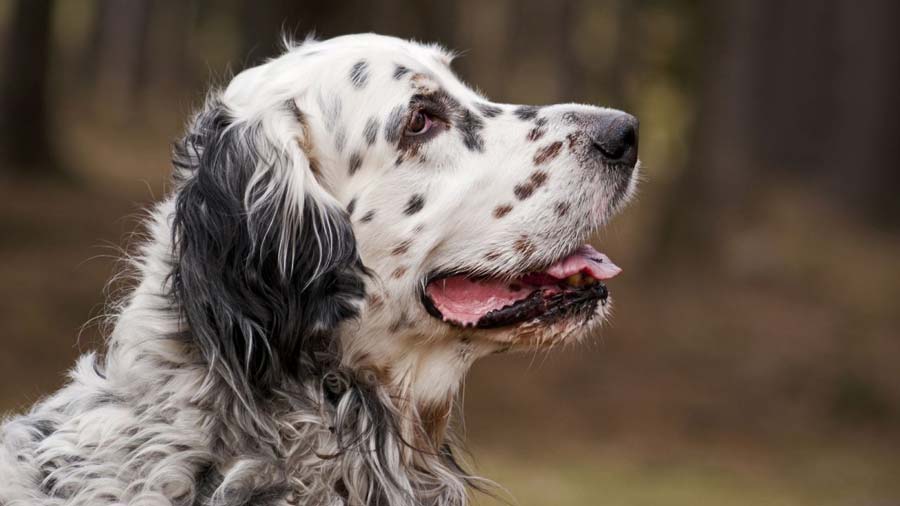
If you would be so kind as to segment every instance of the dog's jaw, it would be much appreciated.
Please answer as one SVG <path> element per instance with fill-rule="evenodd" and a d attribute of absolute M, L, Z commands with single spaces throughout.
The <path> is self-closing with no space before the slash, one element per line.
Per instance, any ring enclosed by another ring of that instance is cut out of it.
<path fill-rule="evenodd" d="M 533 321 L 513 326 L 482 330 L 459 328 L 434 319 L 422 310 L 411 306 L 399 312 L 379 297 L 370 295 L 358 321 L 346 324 L 340 334 L 343 351 L 343 365 L 353 370 L 371 370 L 403 414 L 405 436 L 415 442 L 426 436 L 428 447 L 439 448 L 444 441 L 446 429 L 452 417 L 454 403 L 468 371 L 478 359 L 492 354 L 533 349 L 545 349 L 562 344 L 590 339 L 610 315 L 612 299 L 598 303 L 591 314 L 552 322 Z M 402 324 L 383 316 L 405 311 L 410 315 Z"/>
<path fill-rule="evenodd" d="M 507 348 L 504 344 L 490 340 L 473 338 L 470 332 L 461 332 L 428 317 L 424 312 L 418 316 L 420 325 L 395 333 L 382 326 L 361 328 L 359 323 L 349 323 L 341 334 L 344 365 L 355 370 L 373 370 L 377 379 L 382 381 L 399 407 L 409 415 L 406 419 L 422 421 L 421 428 L 431 439 L 432 443 L 439 445 L 443 437 L 443 430 L 449 420 L 452 404 L 469 369 L 477 359 Z M 378 322 L 376 317 L 368 322 Z"/>

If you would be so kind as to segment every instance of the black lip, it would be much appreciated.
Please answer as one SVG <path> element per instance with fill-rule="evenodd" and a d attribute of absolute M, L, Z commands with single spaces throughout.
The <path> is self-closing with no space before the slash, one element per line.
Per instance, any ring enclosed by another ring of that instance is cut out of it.
<path fill-rule="evenodd" d="M 575 288 L 568 287 L 563 291 L 547 296 L 541 288 L 535 289 L 529 296 L 506 307 L 492 311 L 484 315 L 473 326 L 480 329 L 489 329 L 508 326 L 537 319 L 549 324 L 571 316 L 581 315 L 588 319 L 593 314 L 598 303 L 605 304 L 610 292 L 604 283 L 597 283 L 593 285 Z M 442 314 L 424 288 L 420 295 L 423 306 L 431 316 L 444 321 Z M 463 326 L 451 321 L 445 322 L 457 326 Z M 435 277 L 431 281 L 441 278 Z"/>

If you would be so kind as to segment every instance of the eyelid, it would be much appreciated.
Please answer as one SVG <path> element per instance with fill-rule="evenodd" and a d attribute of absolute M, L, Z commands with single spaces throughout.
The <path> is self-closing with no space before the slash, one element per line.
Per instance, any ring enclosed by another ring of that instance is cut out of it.
<path fill-rule="evenodd" d="M 419 111 L 424 111 L 432 117 L 432 119 L 438 119 L 445 122 L 448 120 L 442 107 L 430 97 L 425 95 L 413 95 L 411 102 L 411 110 L 413 114 Z"/>

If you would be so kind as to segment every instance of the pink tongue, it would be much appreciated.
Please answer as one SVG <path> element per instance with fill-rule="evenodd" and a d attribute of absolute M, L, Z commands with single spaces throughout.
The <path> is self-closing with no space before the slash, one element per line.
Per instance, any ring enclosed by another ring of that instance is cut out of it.
<path fill-rule="evenodd" d="M 473 280 L 463 276 L 454 276 L 430 283 L 426 288 L 427 294 L 446 320 L 450 320 L 463 325 L 474 324 L 487 313 L 510 305 L 525 298 L 540 286 L 515 282 L 506 282 L 494 279 Z M 610 279 L 622 271 L 609 258 L 589 245 L 584 245 L 571 255 L 550 266 L 546 271 L 535 276 L 529 276 L 526 281 L 538 278 L 547 278 L 553 290 L 557 287 L 551 282 L 564 279 L 574 274 L 584 272 L 599 280 Z"/>
<path fill-rule="evenodd" d="M 601 280 L 609 279 L 615 276 L 621 272 L 621 268 L 617 266 L 604 254 L 599 252 L 590 245 L 584 245 L 577 250 L 571 255 L 554 264 L 547 269 L 546 273 L 558 279 L 563 279 L 574 274 L 581 272 L 586 272 L 596 279 Z"/>

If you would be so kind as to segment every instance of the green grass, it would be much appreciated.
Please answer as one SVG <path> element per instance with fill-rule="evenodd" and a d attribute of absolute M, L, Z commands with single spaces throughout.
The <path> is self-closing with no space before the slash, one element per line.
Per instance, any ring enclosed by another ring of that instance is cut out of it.
<path fill-rule="evenodd" d="M 900 469 L 897 458 L 882 454 L 873 455 L 870 450 L 852 449 L 837 450 L 809 449 L 800 454 L 784 451 L 745 460 L 735 455 L 722 454 L 718 457 L 681 452 L 656 461 L 648 456 L 617 452 L 597 452 L 594 458 L 585 455 L 547 459 L 535 454 L 513 456 L 481 451 L 475 453 L 480 473 L 495 480 L 508 490 L 513 498 L 510 502 L 522 506 L 552 505 L 657 506 L 705 505 L 726 506 L 855 506 L 900 504 Z M 492 499 L 478 498 L 478 505 L 503 504 Z"/>

